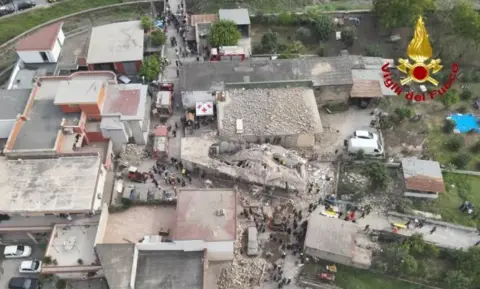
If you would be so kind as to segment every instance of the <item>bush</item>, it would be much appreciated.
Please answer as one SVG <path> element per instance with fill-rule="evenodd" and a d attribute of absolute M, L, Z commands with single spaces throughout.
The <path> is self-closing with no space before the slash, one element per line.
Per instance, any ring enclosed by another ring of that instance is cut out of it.
<path fill-rule="evenodd" d="M 365 157 L 365 153 L 363 149 L 360 149 L 357 153 L 355 158 L 358 160 L 363 160 Z"/>
<path fill-rule="evenodd" d="M 444 133 L 452 133 L 455 128 L 455 122 L 453 120 L 449 119 L 445 119 L 443 129 Z"/>
<path fill-rule="evenodd" d="M 479 140 L 471 147 L 471 151 L 474 153 L 479 153 L 480 151 L 480 140 Z"/>
<path fill-rule="evenodd" d="M 471 90 L 467 88 L 464 88 L 461 93 L 460 96 L 461 99 L 464 100 L 470 100 L 472 96 L 473 95 Z"/>
<path fill-rule="evenodd" d="M 50 256 L 46 256 L 43 258 L 43 262 L 47 265 L 53 264 L 52 263 L 52 257 Z"/>
<path fill-rule="evenodd" d="M 398 116 L 400 121 L 402 121 L 405 119 L 410 119 L 413 115 L 413 111 L 411 108 L 405 107 L 399 107 L 401 108 L 396 108 L 394 112 Z"/>
<path fill-rule="evenodd" d="M 458 113 L 465 114 L 467 111 L 468 113 L 468 107 L 465 105 L 461 105 L 457 110 Z"/>
<path fill-rule="evenodd" d="M 369 178 L 371 186 L 375 189 L 380 188 L 385 188 L 387 187 L 390 180 L 390 176 L 389 176 L 387 168 L 384 165 L 377 162 L 373 162 L 366 165 L 363 170 L 363 174 L 367 176 Z"/>
<path fill-rule="evenodd" d="M 455 89 L 451 89 L 445 93 L 447 94 L 442 95 L 444 96 L 440 96 L 440 101 L 443 103 L 446 108 L 448 108 L 457 103 L 461 100 L 460 99 L 459 95 Z"/>
<path fill-rule="evenodd" d="M 146 31 L 151 30 L 153 27 L 154 29 L 154 22 L 151 17 L 147 16 L 142 16 L 141 20 L 141 24 L 142 28 Z"/>
<path fill-rule="evenodd" d="M 293 24 L 294 20 L 294 18 L 292 14 L 286 12 L 282 12 L 278 17 L 278 22 L 280 25 L 289 26 Z"/>
<path fill-rule="evenodd" d="M 471 160 L 471 156 L 469 154 L 465 153 L 461 153 L 454 157 L 454 158 L 452 161 L 453 164 L 459 169 L 463 169 L 467 167 Z"/>
<path fill-rule="evenodd" d="M 341 39 L 344 44 L 346 48 L 348 48 L 352 47 L 355 41 L 355 32 L 354 28 L 350 27 L 347 27 L 346 29 L 341 32 Z"/>
<path fill-rule="evenodd" d="M 369 45 L 365 47 L 365 55 L 371 57 L 380 57 L 382 53 L 381 54 L 381 50 L 379 46 L 375 44 L 371 45 Z"/>
<path fill-rule="evenodd" d="M 165 44 L 167 39 L 165 33 L 161 30 L 157 30 L 153 32 L 152 32 L 150 36 L 153 44 L 157 46 L 160 46 Z"/>
<path fill-rule="evenodd" d="M 317 56 L 322 57 L 324 57 L 326 53 L 325 52 L 326 48 L 325 50 L 325 45 L 322 43 L 320 43 L 317 48 L 316 51 Z"/>
<path fill-rule="evenodd" d="M 304 43 L 307 43 L 312 42 L 312 33 L 310 29 L 306 27 L 301 27 L 296 30 L 296 39 Z"/>
<path fill-rule="evenodd" d="M 459 136 L 454 136 L 447 141 L 446 145 L 449 151 L 455 152 L 457 151 L 464 146 L 464 141 L 463 137 Z"/>

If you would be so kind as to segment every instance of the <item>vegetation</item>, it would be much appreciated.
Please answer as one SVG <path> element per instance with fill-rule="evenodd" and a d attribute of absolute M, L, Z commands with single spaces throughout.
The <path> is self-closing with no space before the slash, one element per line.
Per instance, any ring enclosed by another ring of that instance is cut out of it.
<path fill-rule="evenodd" d="M 371 57 L 378 57 L 382 56 L 381 49 L 380 51 L 380 46 L 375 44 L 373 44 L 365 47 L 365 55 Z"/>
<path fill-rule="evenodd" d="M 65 289 L 67 284 L 65 280 L 57 280 L 55 284 L 56 289 Z"/>
<path fill-rule="evenodd" d="M 373 10 L 378 19 L 378 21 L 382 27 L 389 30 L 412 25 L 419 15 L 423 15 L 435 5 L 433 0 L 373 0 Z"/>
<path fill-rule="evenodd" d="M 398 107 L 400 108 L 396 108 L 394 112 L 400 122 L 406 119 L 410 119 L 413 115 L 413 111 L 411 108 L 407 107 Z"/>
<path fill-rule="evenodd" d="M 447 149 L 453 152 L 456 152 L 465 145 L 463 137 L 459 135 L 458 135 L 449 139 L 447 143 L 446 142 Z"/>
<path fill-rule="evenodd" d="M 445 108 L 449 108 L 460 101 L 460 97 L 458 93 L 455 89 L 450 89 L 444 95 L 439 97 L 440 101 L 444 104 Z"/>
<path fill-rule="evenodd" d="M 372 162 L 367 164 L 366 164 L 363 170 L 363 174 L 369 178 L 371 187 L 374 189 L 381 189 L 386 188 L 388 184 L 389 184 L 390 178 L 387 168 L 382 164 L 378 162 Z"/>
<path fill-rule="evenodd" d="M 144 31 L 148 31 L 154 28 L 154 22 L 152 18 L 148 16 L 144 15 L 146 16 L 142 16 L 141 21 L 141 25 L 144 30 Z"/>
<path fill-rule="evenodd" d="M 150 36 L 153 44 L 157 46 L 165 45 L 167 38 L 165 34 L 164 31 L 160 30 L 156 30 L 152 32 Z"/>
<path fill-rule="evenodd" d="M 470 162 L 472 158 L 471 157 L 468 153 L 460 153 L 454 157 L 452 161 L 452 164 L 454 164 L 456 168 L 460 169 L 464 169 L 467 167 Z"/>
<path fill-rule="evenodd" d="M 233 21 L 228 21 L 223 20 L 216 22 L 212 25 L 209 37 L 210 44 L 214 47 L 227 46 L 237 45 L 237 44 L 241 37 L 241 34 L 236 25 Z"/>
<path fill-rule="evenodd" d="M 155 80 L 158 79 L 159 74 L 163 72 L 166 63 L 156 55 L 150 55 L 144 59 L 142 66 L 140 69 L 139 74 L 144 77 L 145 77 L 146 80 L 150 81 L 150 82 Z"/>
<path fill-rule="evenodd" d="M 453 120 L 449 119 L 445 119 L 444 122 L 443 131 L 448 134 L 452 133 L 455 128 L 455 124 Z"/>
<path fill-rule="evenodd" d="M 45 256 L 43 259 L 43 263 L 47 265 L 53 264 L 52 263 L 52 257 L 50 256 Z"/>
<path fill-rule="evenodd" d="M 460 94 L 460 98 L 463 100 L 469 100 L 471 99 L 473 94 L 472 95 L 472 91 L 468 88 L 464 88 Z"/>
<path fill-rule="evenodd" d="M 326 14 L 319 14 L 314 20 L 313 30 L 318 40 L 319 40 L 323 41 L 328 40 L 333 33 L 335 28 L 335 25 L 333 20 L 332 17 Z"/>
<path fill-rule="evenodd" d="M 120 3 L 122 3 L 122 0 L 77 0 L 73 1 L 62 1 L 57 4 L 47 8 L 37 9 L 33 9 L 27 12 L 9 17 L 0 20 L 0 44 L 5 42 L 24 32 L 41 24 L 63 16 L 97 7 Z"/>

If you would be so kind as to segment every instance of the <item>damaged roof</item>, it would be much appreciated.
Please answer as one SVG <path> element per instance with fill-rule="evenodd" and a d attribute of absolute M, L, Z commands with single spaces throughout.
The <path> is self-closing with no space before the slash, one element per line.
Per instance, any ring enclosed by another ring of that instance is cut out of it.
<path fill-rule="evenodd" d="M 236 153 L 221 153 L 214 158 L 210 156 L 210 149 L 214 144 L 219 146 L 221 152 L 223 147 L 237 144 L 222 141 L 221 143 L 216 139 L 212 137 L 190 137 L 181 139 L 181 154 L 182 160 L 215 170 L 220 174 L 222 174 L 251 183 L 273 187 L 285 188 L 287 183 L 290 188 L 295 189 L 302 190 L 307 186 L 308 174 L 304 167 L 306 161 L 282 147 L 273 145 L 261 145 L 250 144 L 250 149 L 245 147 L 239 150 L 235 149 Z M 287 162 L 293 164 L 289 167 L 282 165 L 273 159 L 274 154 L 287 157 Z"/>
<path fill-rule="evenodd" d="M 402 158 L 402 164 L 403 172 L 407 190 L 412 190 L 424 192 L 435 192 L 439 193 L 445 191 L 445 189 L 443 177 L 439 163 L 435 161 L 426 160 L 422 160 L 414 158 Z"/>

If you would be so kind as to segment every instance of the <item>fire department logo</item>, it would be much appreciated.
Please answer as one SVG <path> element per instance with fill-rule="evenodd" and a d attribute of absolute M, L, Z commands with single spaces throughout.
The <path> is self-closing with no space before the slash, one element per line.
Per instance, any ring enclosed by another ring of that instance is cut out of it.
<path fill-rule="evenodd" d="M 398 70 L 406 74 L 408 76 L 400 81 L 402 86 L 411 83 L 412 81 L 416 83 L 423 83 L 428 82 L 435 86 L 438 86 L 439 82 L 431 76 L 440 71 L 443 67 L 440 59 L 432 59 L 432 48 L 429 41 L 429 37 L 422 17 L 419 17 L 416 23 L 415 28 L 414 36 L 408 46 L 407 53 L 409 59 L 404 59 L 400 58 L 398 61 L 400 65 L 397 66 Z"/>

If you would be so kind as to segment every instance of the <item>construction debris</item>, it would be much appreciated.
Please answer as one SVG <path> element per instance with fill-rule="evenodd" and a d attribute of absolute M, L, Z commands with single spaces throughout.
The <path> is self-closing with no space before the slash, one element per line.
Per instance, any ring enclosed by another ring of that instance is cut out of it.
<path fill-rule="evenodd" d="M 127 144 L 124 151 L 120 154 L 120 163 L 124 166 L 138 166 L 144 159 L 148 157 L 148 154 L 145 149 L 145 146 L 133 144 Z"/>
<path fill-rule="evenodd" d="M 251 258 L 241 255 L 242 247 L 242 235 L 247 226 L 246 224 L 239 223 L 237 227 L 237 239 L 235 243 L 233 263 L 226 268 L 224 268 L 220 275 L 218 282 L 219 289 L 239 289 L 252 288 L 257 285 L 261 277 L 263 269 L 267 266 L 268 262 L 262 258 Z"/>

